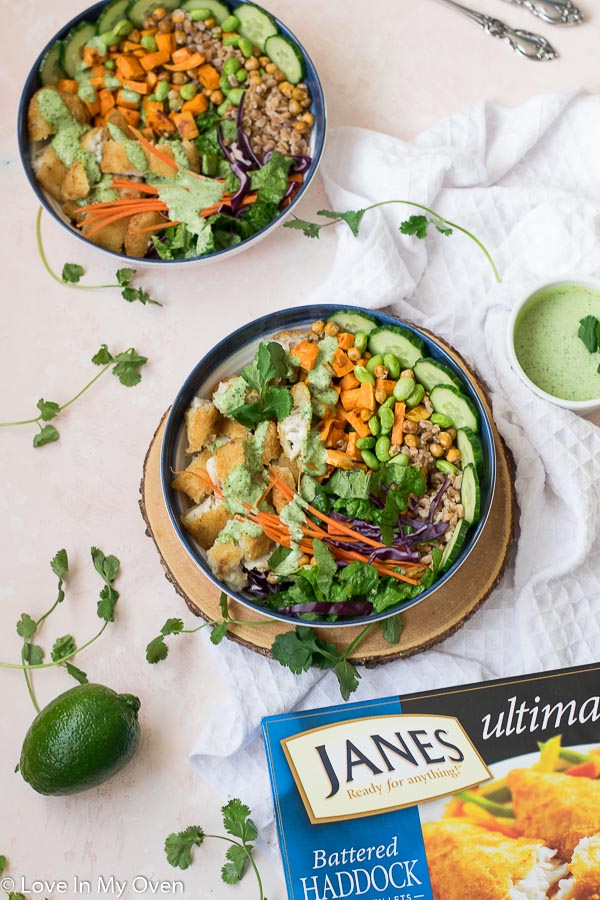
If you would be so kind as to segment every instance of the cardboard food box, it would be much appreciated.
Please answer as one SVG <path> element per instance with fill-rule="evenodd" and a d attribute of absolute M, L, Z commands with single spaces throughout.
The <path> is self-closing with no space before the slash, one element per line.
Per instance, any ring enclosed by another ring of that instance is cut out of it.
<path fill-rule="evenodd" d="M 274 716 L 263 719 L 263 732 L 270 773 L 280 845 L 290 900 L 506 900 L 600 900 L 600 668 L 599 664 L 523 677 Z"/>

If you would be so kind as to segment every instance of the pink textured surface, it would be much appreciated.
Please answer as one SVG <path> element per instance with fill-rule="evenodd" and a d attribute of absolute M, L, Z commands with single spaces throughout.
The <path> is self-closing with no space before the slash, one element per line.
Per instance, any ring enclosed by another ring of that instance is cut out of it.
<path fill-rule="evenodd" d="M 55 598 L 55 582 L 47 563 L 59 546 L 68 548 L 72 565 L 68 600 L 40 635 L 45 646 L 70 630 L 83 641 L 96 628 L 95 599 L 99 585 L 87 558 L 92 543 L 121 557 L 119 623 L 79 661 L 93 679 L 141 696 L 144 740 L 136 760 L 122 775 L 96 791 L 66 800 L 37 797 L 13 771 L 32 712 L 20 674 L 2 671 L 4 737 L 0 751 L 0 776 L 4 813 L 0 827 L 0 851 L 10 859 L 11 874 L 49 880 L 113 876 L 130 884 L 123 896 L 133 896 L 133 877 L 183 879 L 188 897 L 256 898 L 256 889 L 250 878 L 234 891 L 220 884 L 221 845 L 206 844 L 192 869 L 180 876 L 165 863 L 161 847 L 166 833 L 196 822 L 214 833 L 220 825 L 219 800 L 191 771 L 185 758 L 193 741 L 225 696 L 217 669 L 201 641 L 193 637 L 175 641 L 169 661 L 154 669 L 144 662 L 144 647 L 168 615 L 188 615 L 164 578 L 152 544 L 146 537 L 136 501 L 143 457 L 159 417 L 196 359 L 229 330 L 272 309 L 301 303 L 328 273 L 336 240 L 331 234 L 310 243 L 294 232 L 280 230 L 254 249 L 226 263 L 145 277 L 165 309 L 130 307 L 115 293 L 72 291 L 50 281 L 36 256 L 33 223 L 37 204 L 18 161 L 14 125 L 21 86 L 36 54 L 62 23 L 82 9 L 74 0 L 55 0 L 51 8 L 24 0 L 16 17 L 5 16 L 0 181 L 2 192 L 3 299 L 0 420 L 29 416 L 39 396 L 64 401 L 92 376 L 90 358 L 102 341 L 119 350 L 133 345 L 151 359 L 142 386 L 128 391 L 108 375 L 61 420 L 61 442 L 35 452 L 30 447 L 33 429 L 6 429 L 0 436 L 3 477 L 0 489 L 3 630 L 0 636 L 0 659 L 16 660 L 20 647 L 12 625 L 23 611 L 40 615 Z M 583 86 L 596 92 L 600 85 L 597 58 L 599 28 L 591 0 L 583 2 L 589 21 L 575 30 L 539 26 L 561 49 L 560 61 L 530 64 L 431 0 L 396 3 L 304 0 L 296 6 L 275 0 L 270 5 L 304 41 L 321 73 L 328 98 L 330 125 L 358 125 L 410 139 L 442 117 L 484 98 L 514 105 L 537 93 Z M 58 269 L 67 259 L 87 266 L 90 283 L 110 281 L 115 265 L 75 241 L 46 216 L 43 228 L 48 255 Z M 474 0 L 483 9 L 523 27 L 538 28 L 529 14 L 496 0 Z M 546 452 L 563 454 L 571 467 L 584 451 L 574 434 L 557 434 Z M 63 672 L 50 671 L 36 677 L 41 702 L 72 685 Z M 265 894 L 272 900 L 284 900 L 285 888 L 265 862 Z M 324 204 L 325 194 L 316 183 L 299 211 L 308 216 Z M 591 600 L 575 586 L 570 597 L 585 612 Z M 494 654 L 494 635 L 486 635 L 485 651 Z M 551 665 L 552 648 L 542 648 Z M 38 896 L 56 897 L 50 888 Z"/>

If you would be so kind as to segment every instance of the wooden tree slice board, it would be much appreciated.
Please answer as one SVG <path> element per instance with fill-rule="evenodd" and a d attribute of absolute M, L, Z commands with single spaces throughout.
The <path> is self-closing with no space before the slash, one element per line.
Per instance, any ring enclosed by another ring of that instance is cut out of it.
<path fill-rule="evenodd" d="M 512 460 L 497 430 L 493 427 L 497 458 L 497 481 L 491 509 L 486 525 L 476 545 L 465 562 L 449 581 L 432 595 L 403 613 L 404 629 L 399 645 L 391 645 L 384 641 L 381 629 L 373 629 L 349 658 L 356 663 L 373 666 L 421 652 L 453 634 L 484 602 L 499 580 L 507 563 L 513 536 L 516 509 Z M 166 413 L 154 436 L 146 456 L 140 490 L 140 506 L 148 534 L 156 544 L 166 576 L 194 614 L 207 620 L 220 619 L 219 591 L 198 568 L 182 546 L 171 524 L 163 497 L 160 476 L 160 453 Z M 276 635 L 291 629 L 289 624 L 264 619 L 266 624 L 255 625 L 263 616 L 229 598 L 230 615 L 245 624 L 230 627 L 228 634 L 235 641 L 263 655 L 270 655 L 270 648 Z M 360 632 L 361 626 L 317 629 L 319 636 L 343 648 Z M 469 374 L 487 410 L 491 414 L 484 390 L 458 354 L 444 343 L 445 348 Z"/>

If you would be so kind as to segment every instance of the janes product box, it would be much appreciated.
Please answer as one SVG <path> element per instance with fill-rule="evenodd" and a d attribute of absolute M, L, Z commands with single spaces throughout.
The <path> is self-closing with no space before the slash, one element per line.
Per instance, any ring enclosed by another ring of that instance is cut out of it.
<path fill-rule="evenodd" d="M 600 664 L 522 677 L 269 717 L 262 722 L 289 900 L 433 900 L 600 900 Z"/>

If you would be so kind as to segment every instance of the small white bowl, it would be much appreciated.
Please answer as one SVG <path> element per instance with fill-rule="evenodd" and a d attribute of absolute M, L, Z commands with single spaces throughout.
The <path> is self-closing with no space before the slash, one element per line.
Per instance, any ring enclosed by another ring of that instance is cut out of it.
<path fill-rule="evenodd" d="M 589 276 L 572 275 L 566 274 L 541 283 L 529 290 L 525 297 L 516 303 L 509 319 L 507 335 L 507 353 L 512 367 L 527 387 L 538 396 L 562 408 L 571 410 L 581 415 L 589 414 L 600 409 L 600 397 L 586 400 L 569 400 L 557 397 L 544 391 L 530 379 L 521 366 L 517 357 L 514 344 L 514 332 L 517 319 L 520 313 L 529 300 L 537 293 L 542 290 L 553 287 L 571 285 L 583 286 L 600 292 L 600 279 Z"/>

